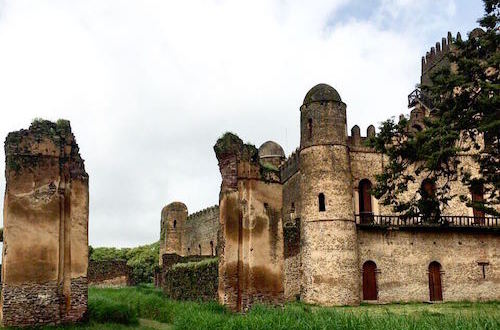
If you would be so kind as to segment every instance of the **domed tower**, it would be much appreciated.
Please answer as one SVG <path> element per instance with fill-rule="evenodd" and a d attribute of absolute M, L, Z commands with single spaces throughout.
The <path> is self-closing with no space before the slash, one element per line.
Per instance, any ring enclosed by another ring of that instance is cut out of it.
<path fill-rule="evenodd" d="M 173 202 L 163 208 L 161 214 L 161 226 L 160 249 L 160 266 L 162 263 L 162 255 L 166 253 L 170 254 L 174 253 L 183 256 L 182 243 L 183 226 L 188 216 L 188 211 L 186 205 L 180 202 Z"/>
<path fill-rule="evenodd" d="M 258 151 L 259 158 L 262 162 L 270 164 L 278 168 L 281 165 L 285 158 L 285 154 L 283 148 L 277 143 L 273 141 L 267 141 L 261 145 Z"/>
<path fill-rule="evenodd" d="M 326 305 L 359 305 L 359 281 L 357 241 L 352 196 L 352 183 L 347 140 L 346 107 L 337 91 L 329 85 L 319 84 L 308 92 L 301 107 L 301 141 L 299 150 L 301 181 L 300 187 L 302 201 L 301 222 L 303 239 L 302 254 L 303 278 L 302 297 L 305 302 Z"/>

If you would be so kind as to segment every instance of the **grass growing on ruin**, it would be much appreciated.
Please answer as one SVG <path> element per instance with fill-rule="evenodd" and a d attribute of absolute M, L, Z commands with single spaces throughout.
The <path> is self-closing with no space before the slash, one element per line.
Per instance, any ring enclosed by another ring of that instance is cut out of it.
<path fill-rule="evenodd" d="M 312 306 L 300 303 L 287 304 L 284 308 L 260 306 L 256 306 L 246 315 L 233 314 L 215 302 L 210 303 L 184 302 L 174 301 L 164 296 L 162 292 L 150 286 L 141 286 L 117 289 L 105 288 L 89 288 L 89 299 L 90 323 L 82 326 L 62 327 L 57 329 L 163 329 L 182 329 L 342 329 L 500 329 L 500 302 L 480 303 L 448 303 L 428 305 L 423 303 L 380 305 L 365 305 L 358 307 L 338 307 L 328 308 Z M 96 310 L 110 312 L 107 317 L 95 312 Z M 137 323 L 137 319 L 146 319 L 160 322 L 141 322 Z M 128 325 L 118 324 L 120 322 Z"/>

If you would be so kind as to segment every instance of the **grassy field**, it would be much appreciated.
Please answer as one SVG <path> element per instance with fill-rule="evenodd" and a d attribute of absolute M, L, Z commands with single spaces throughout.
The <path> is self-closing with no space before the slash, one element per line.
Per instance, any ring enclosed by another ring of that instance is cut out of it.
<path fill-rule="evenodd" d="M 90 323 L 85 325 L 47 329 L 200 329 L 344 329 L 482 329 L 500 329 L 500 302 L 482 303 L 466 303 L 420 304 L 365 305 L 358 307 L 345 307 L 325 308 L 296 303 L 288 304 L 283 308 L 256 306 L 246 315 L 231 314 L 223 307 L 215 303 L 177 302 L 167 298 L 159 291 L 151 287 L 144 286 L 115 289 L 89 288 L 89 307 Z"/>

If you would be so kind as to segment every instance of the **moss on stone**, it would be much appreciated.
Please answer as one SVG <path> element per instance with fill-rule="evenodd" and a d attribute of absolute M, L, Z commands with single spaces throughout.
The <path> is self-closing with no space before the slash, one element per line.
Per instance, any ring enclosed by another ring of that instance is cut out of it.
<path fill-rule="evenodd" d="M 218 263 L 218 259 L 219 258 L 215 257 L 213 258 L 209 258 L 194 262 L 178 263 L 173 265 L 171 269 L 173 270 L 181 268 L 189 268 L 194 269 L 208 266 L 212 264 L 216 264 Z"/>
<path fill-rule="evenodd" d="M 253 161 L 257 159 L 258 155 L 258 149 L 254 145 L 250 144 L 244 144 L 242 140 L 235 134 L 230 132 L 226 132 L 222 137 L 218 139 L 214 147 L 214 150 L 217 156 L 219 157 L 227 155 L 235 155 L 242 160 L 249 161 Z"/>

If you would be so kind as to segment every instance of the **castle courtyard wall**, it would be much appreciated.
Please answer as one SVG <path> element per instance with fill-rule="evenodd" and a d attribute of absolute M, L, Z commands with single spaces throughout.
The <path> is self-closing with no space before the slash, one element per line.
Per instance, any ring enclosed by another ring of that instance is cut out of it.
<path fill-rule="evenodd" d="M 219 221 L 219 206 L 213 206 L 189 215 L 184 223 L 182 231 L 182 255 L 186 256 L 191 255 L 216 256 L 217 252 L 216 250 L 217 244 L 217 240 Z"/>
<path fill-rule="evenodd" d="M 443 297 L 443 301 L 491 301 L 500 299 L 500 241 L 497 233 L 448 231 L 413 231 L 364 229 L 358 228 L 360 285 L 361 287 L 363 264 L 369 260 L 375 262 L 377 268 L 376 275 L 379 303 L 400 302 L 422 302 L 430 300 L 429 289 L 428 267 L 431 262 L 436 261 L 441 264 L 441 276 Z M 485 268 L 485 278 L 480 263 L 489 263 Z"/>

